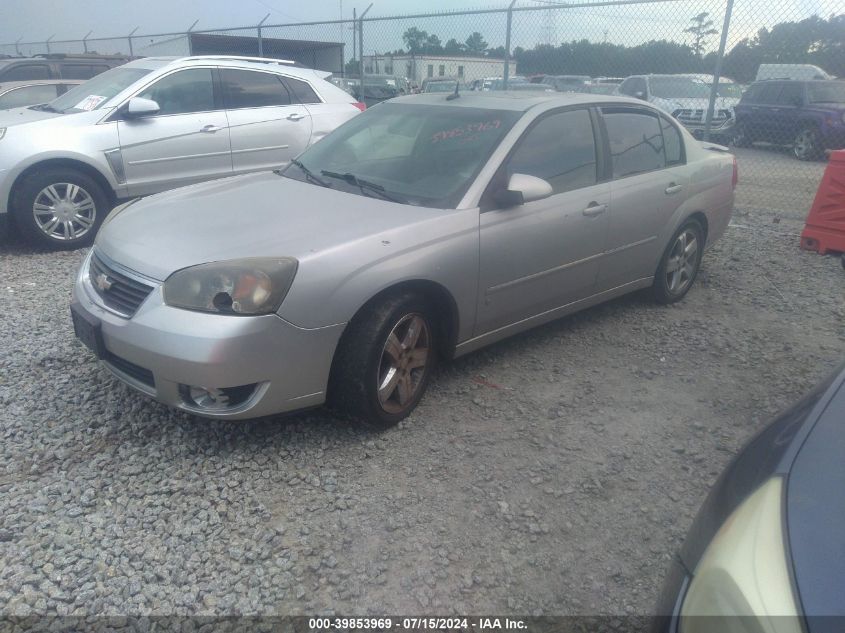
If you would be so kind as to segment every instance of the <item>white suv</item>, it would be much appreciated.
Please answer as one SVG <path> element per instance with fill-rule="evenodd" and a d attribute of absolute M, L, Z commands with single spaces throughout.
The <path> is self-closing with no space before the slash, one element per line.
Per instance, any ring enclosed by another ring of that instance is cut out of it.
<path fill-rule="evenodd" d="M 268 170 L 284 166 L 302 150 L 360 112 L 364 105 L 323 78 L 330 74 L 297 67 L 290 61 L 214 56 L 195 56 L 183 58 L 144 58 L 104 72 L 49 103 L 0 112 L 0 224 L 8 223 L 31 241 L 63 250 L 91 244 L 101 222 L 117 200 L 141 196 L 201 181 L 252 171 Z"/>

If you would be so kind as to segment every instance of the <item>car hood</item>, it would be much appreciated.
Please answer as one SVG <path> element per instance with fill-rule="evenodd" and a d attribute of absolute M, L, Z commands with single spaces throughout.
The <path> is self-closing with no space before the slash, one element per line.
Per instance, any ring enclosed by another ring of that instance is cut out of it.
<path fill-rule="evenodd" d="M 177 270 L 202 263 L 249 257 L 272 256 L 292 256 L 302 261 L 328 249 L 376 234 L 421 222 L 452 211 L 410 206 L 314 185 L 267 172 L 223 179 L 179 189 L 146 198 L 128 206 L 104 224 L 97 238 L 96 248 L 114 261 L 145 276 L 161 281 Z"/>
<path fill-rule="evenodd" d="M 789 544 L 797 588 L 804 613 L 810 616 L 845 616 L 845 602 L 842 597 L 845 580 L 845 469 L 842 464 L 842 457 L 845 453 L 845 386 L 841 386 L 827 405 L 800 450 L 789 474 L 786 499 L 786 512 Z M 841 619 L 836 624 L 830 619 L 808 617 L 809 633 L 821 633 L 841 628 Z"/>
<path fill-rule="evenodd" d="M 5 110 L 0 110 L 0 127 L 8 127 L 46 119 L 56 118 L 64 116 L 63 114 L 38 110 L 34 110 L 27 107 L 21 107 Z"/>
<path fill-rule="evenodd" d="M 653 97 L 652 102 L 659 107 L 670 113 L 680 109 L 699 109 L 706 110 L 709 106 L 709 99 L 703 98 L 669 98 Z M 715 109 L 731 109 L 738 103 L 738 99 L 721 97 L 717 97 L 715 104 Z"/>

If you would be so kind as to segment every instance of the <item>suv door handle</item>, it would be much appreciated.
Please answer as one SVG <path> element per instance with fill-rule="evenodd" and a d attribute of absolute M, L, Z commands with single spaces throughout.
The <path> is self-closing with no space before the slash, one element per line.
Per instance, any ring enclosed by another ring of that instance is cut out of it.
<path fill-rule="evenodd" d="M 207 133 L 214 133 L 223 129 L 219 126 L 211 124 L 205 126 L 200 129 L 200 132 Z"/>
<path fill-rule="evenodd" d="M 607 208 L 607 204 L 599 204 L 595 202 L 591 202 L 582 212 L 584 216 L 593 217 L 601 214 L 605 212 Z"/>
<path fill-rule="evenodd" d="M 289 120 L 294 121 L 298 121 L 304 119 L 307 115 L 299 113 L 292 113 L 286 118 Z"/>
<path fill-rule="evenodd" d="M 683 189 L 683 185 L 677 184 L 672 182 L 665 190 L 666 195 L 671 195 L 679 192 Z"/>

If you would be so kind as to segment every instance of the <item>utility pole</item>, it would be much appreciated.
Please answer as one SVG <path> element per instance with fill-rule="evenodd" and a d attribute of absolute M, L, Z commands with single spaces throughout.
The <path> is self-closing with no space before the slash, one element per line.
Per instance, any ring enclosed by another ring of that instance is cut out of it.
<path fill-rule="evenodd" d="M 363 24 L 364 18 L 374 4 L 370 3 L 369 5 L 361 15 L 359 21 L 358 37 L 359 37 L 358 47 L 360 55 L 360 72 L 361 90 L 363 95 L 364 75 L 364 53 L 363 30 Z"/>
<path fill-rule="evenodd" d="M 356 8 L 353 8 L 353 23 L 352 27 L 353 43 L 353 50 L 352 61 L 354 62 L 357 58 L 357 17 Z M 354 69 L 354 63 L 353 66 Z"/>

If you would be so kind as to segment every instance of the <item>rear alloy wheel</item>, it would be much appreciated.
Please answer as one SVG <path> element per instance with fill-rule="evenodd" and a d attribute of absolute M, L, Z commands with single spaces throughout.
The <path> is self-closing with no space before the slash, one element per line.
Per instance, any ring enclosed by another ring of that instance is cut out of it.
<path fill-rule="evenodd" d="M 793 153 L 798 160 L 809 161 L 818 159 L 823 154 L 818 132 L 815 128 L 808 127 L 801 130 L 796 136 L 793 142 Z"/>
<path fill-rule="evenodd" d="M 409 415 L 423 396 L 436 361 L 436 331 L 427 303 L 415 294 L 399 294 L 366 309 L 351 322 L 340 343 L 333 365 L 329 389 L 329 405 L 337 411 L 380 429 L 389 428 Z"/>
<path fill-rule="evenodd" d="M 703 252 L 704 240 L 703 230 L 698 222 L 694 220 L 689 220 L 676 232 L 663 256 L 653 283 L 653 291 L 655 298 L 659 303 L 666 304 L 673 303 L 683 298 L 691 287 L 698 273 Z"/>
<path fill-rule="evenodd" d="M 742 148 L 750 147 L 752 143 L 751 139 L 748 133 L 747 127 L 743 123 L 738 123 L 734 128 L 729 139 L 729 143 L 735 147 Z"/>
<path fill-rule="evenodd" d="M 108 210 L 108 199 L 97 182 L 86 174 L 71 169 L 57 168 L 48 168 L 28 176 L 17 188 L 14 195 L 13 211 L 18 229 L 31 242 L 54 249 L 67 250 L 90 245 L 93 241 L 97 230 Z"/>

